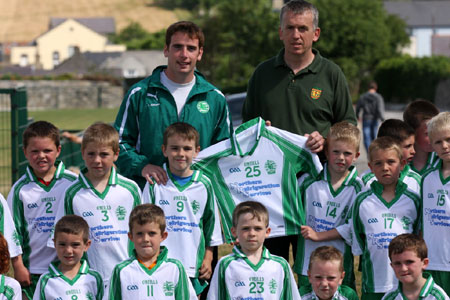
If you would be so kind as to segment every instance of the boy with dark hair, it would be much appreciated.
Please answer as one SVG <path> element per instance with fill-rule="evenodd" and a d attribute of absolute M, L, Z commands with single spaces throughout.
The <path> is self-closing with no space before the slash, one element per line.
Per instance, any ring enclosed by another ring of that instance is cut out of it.
<path fill-rule="evenodd" d="M 402 151 L 395 139 L 386 136 L 375 139 L 369 147 L 369 166 L 377 180 L 372 183 L 369 190 L 361 192 L 357 197 L 352 209 L 352 215 L 350 221 L 352 229 L 352 251 L 354 255 L 362 255 L 362 300 L 380 300 L 386 292 L 395 287 L 397 281 L 389 264 L 387 248 L 390 240 L 399 234 L 417 231 L 418 224 L 419 198 L 416 194 L 408 190 L 407 185 L 399 180 L 400 173 L 406 163 L 403 158 Z M 341 236 L 336 229 L 324 232 L 316 232 L 305 226 L 302 229 L 302 236 L 316 241 L 333 240 Z"/>
<path fill-rule="evenodd" d="M 351 288 L 342 284 L 345 275 L 344 266 L 344 258 L 341 252 L 333 246 L 322 246 L 317 248 L 312 252 L 309 260 L 308 275 L 310 286 L 300 286 L 299 290 L 303 300 L 329 300 L 333 299 L 338 300 L 358 300 L 358 297 L 355 291 Z"/>
<path fill-rule="evenodd" d="M 119 153 L 119 136 L 117 132 L 111 125 L 103 123 L 95 123 L 86 129 L 83 136 L 81 148 L 82 156 L 86 166 L 79 175 L 79 179 L 70 186 L 65 192 L 64 205 L 59 211 L 59 216 L 74 214 L 84 217 L 90 228 L 92 243 L 87 252 L 87 259 L 90 266 L 101 274 L 105 285 L 105 291 L 108 285 L 112 270 L 115 264 L 129 257 L 131 246 L 126 234 L 129 214 L 133 208 L 141 203 L 141 192 L 136 183 L 118 174 L 114 166 Z"/>
<path fill-rule="evenodd" d="M 165 130 L 163 138 L 162 152 L 168 160 L 168 165 L 163 165 L 169 179 L 165 185 L 147 183 L 144 189 L 143 196 L 144 203 L 151 203 L 159 205 L 164 211 L 169 224 L 168 230 L 169 236 L 163 243 L 169 251 L 168 257 L 180 260 L 184 266 L 198 295 L 206 288 L 207 284 L 206 280 L 210 279 L 212 272 L 211 262 L 213 257 L 212 246 L 217 246 L 223 243 L 217 206 L 212 184 L 208 178 L 200 171 L 191 169 L 192 160 L 196 157 L 199 151 L 199 135 L 193 126 L 186 123 L 179 122 L 171 125 Z M 184 220 L 182 223 L 175 220 Z"/>
<path fill-rule="evenodd" d="M 66 300 L 77 299 L 94 299 L 101 300 L 104 292 L 102 279 L 99 273 L 90 269 L 86 260 L 82 258 L 91 245 L 89 238 L 89 227 L 86 221 L 82 217 L 74 215 L 67 215 L 60 219 L 55 226 L 54 235 L 54 242 L 57 255 L 59 260 L 51 263 L 48 269 L 48 272 L 43 274 L 40 278 L 34 295 L 33 300 L 56 299 Z"/>
<path fill-rule="evenodd" d="M 263 245 L 270 232 L 269 221 L 269 213 L 264 205 L 255 201 L 247 201 L 241 203 L 236 206 L 233 212 L 232 219 L 233 224 L 232 231 L 238 243 L 233 249 L 233 253 L 221 258 L 215 270 L 208 295 L 208 300 L 245 299 L 257 299 L 276 300 L 301 299 L 292 272 L 288 263 L 285 259 L 271 254 Z"/>
<path fill-rule="evenodd" d="M 345 224 L 348 213 L 357 195 L 363 189 L 363 183 L 358 177 L 357 171 L 353 164 L 359 156 L 359 149 L 361 134 L 358 128 L 354 125 L 344 121 L 335 124 L 330 128 L 324 150 L 327 161 L 321 173 L 317 176 L 312 176 L 308 174 L 303 175 L 298 181 L 305 211 L 307 225 L 317 231 L 326 231 Z M 294 270 L 299 276 L 298 282 L 299 286 L 310 285 L 307 277 L 309 258 L 313 250 L 324 245 L 332 245 L 344 253 L 345 278 L 343 284 L 355 288 L 353 265 L 353 258 L 350 247 L 346 245 L 344 241 L 340 239 L 324 242 L 317 242 L 306 240 L 300 236 L 298 240 L 297 253 L 295 259 Z M 344 225 L 340 233 L 349 241 L 351 237 L 350 227 Z"/>
<path fill-rule="evenodd" d="M 109 297 L 110 300 L 130 299 L 142 299 L 146 298 L 157 299 L 192 300 L 197 300 L 196 294 L 188 278 L 183 266 L 178 260 L 174 259 L 168 258 L 168 249 L 159 244 L 166 239 L 169 234 L 165 231 L 166 225 L 166 221 L 164 213 L 160 207 L 152 204 L 144 204 L 135 207 L 131 213 L 129 220 L 129 230 L 128 237 L 133 242 L 135 250 L 130 258 L 116 265 L 112 273 Z"/>
<path fill-rule="evenodd" d="M 429 263 L 427 247 L 424 240 L 419 236 L 412 234 L 403 234 L 394 238 L 389 245 L 389 257 L 391 261 L 391 265 L 399 282 L 398 288 L 386 293 L 382 300 L 414 300 L 418 299 L 431 300 L 448 300 L 449 298 L 443 289 L 435 283 L 432 276 L 428 272 L 424 272 Z"/>
<path fill-rule="evenodd" d="M 76 175 L 65 169 L 64 164 L 56 160 L 61 151 L 59 131 L 53 124 L 45 121 L 38 121 L 29 125 L 23 133 L 23 150 L 29 164 L 24 175 L 13 185 L 7 199 L 15 224 L 18 239 L 24 253 L 13 259 L 13 264 L 15 277 L 22 285 L 24 294 L 30 300 L 33 296 L 37 281 L 42 273 L 46 272 L 50 263 L 57 257 L 54 250 L 47 247 L 45 242 L 50 238 L 55 219 L 57 209 L 63 201 L 65 189 L 76 180 Z"/>
<path fill-rule="evenodd" d="M 378 133 L 378 137 L 388 136 L 393 138 L 398 142 L 402 149 L 403 155 L 403 159 L 405 159 L 407 163 L 401 172 L 399 180 L 407 184 L 409 190 L 410 190 L 420 196 L 420 187 L 421 175 L 412 170 L 409 164 L 413 159 L 415 154 L 414 143 L 415 145 L 415 131 L 404 121 L 396 119 L 388 119 L 381 124 Z M 364 183 L 369 188 L 371 184 L 376 179 L 374 174 L 369 170 L 361 176 Z"/>
<path fill-rule="evenodd" d="M 430 120 L 428 124 L 428 132 L 432 148 L 438 156 L 440 158 L 436 167 L 423 175 L 421 186 L 422 191 L 421 196 L 422 235 L 429 248 L 429 264 L 427 270 L 433 277 L 436 283 L 440 285 L 449 296 L 450 292 L 450 253 L 448 249 L 450 246 L 450 223 L 449 219 L 450 203 L 450 112 L 442 112 Z"/>
<path fill-rule="evenodd" d="M 437 162 L 437 156 L 432 150 L 427 132 L 427 124 L 430 119 L 438 114 L 439 110 L 434 104 L 429 101 L 419 99 L 408 104 L 403 114 L 403 120 L 415 130 L 415 153 L 414 157 L 410 163 L 412 170 L 422 175 L 428 170 L 435 167 Z"/>

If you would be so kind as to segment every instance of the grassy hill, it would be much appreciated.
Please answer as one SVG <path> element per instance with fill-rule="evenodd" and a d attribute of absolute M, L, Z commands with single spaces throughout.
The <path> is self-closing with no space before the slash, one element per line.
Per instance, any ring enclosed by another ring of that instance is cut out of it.
<path fill-rule="evenodd" d="M 30 41 L 47 31 L 50 17 L 114 17 L 116 22 L 116 32 L 127 26 L 132 21 L 138 21 L 144 28 L 150 32 L 158 31 L 164 28 L 180 19 L 180 12 L 168 10 L 152 5 L 153 0 L 42 0 L 38 1 L 34 0 L 0 0 L 0 42 L 11 41 Z"/>

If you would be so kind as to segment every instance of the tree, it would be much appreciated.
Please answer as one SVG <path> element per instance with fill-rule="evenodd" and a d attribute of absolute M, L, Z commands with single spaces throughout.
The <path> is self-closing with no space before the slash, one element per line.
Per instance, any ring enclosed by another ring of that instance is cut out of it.
<path fill-rule="evenodd" d="M 124 28 L 117 34 L 110 37 L 111 41 L 118 44 L 125 44 L 128 50 L 162 49 L 163 49 L 165 42 L 165 30 L 153 33 L 150 33 L 143 28 L 140 24 L 136 22 L 131 22 L 128 26 Z"/>
<path fill-rule="evenodd" d="M 398 49 L 409 42 L 409 38 L 406 32 L 406 25 L 402 20 L 395 16 L 388 15 L 384 8 L 381 0 L 312 0 L 320 12 L 319 23 L 321 30 L 321 36 L 316 46 L 324 56 L 331 59 L 341 66 L 350 83 L 358 83 L 358 79 L 370 74 L 381 60 L 398 55 Z"/>
<path fill-rule="evenodd" d="M 205 44 L 204 55 L 199 67 L 213 83 L 217 85 L 224 91 L 245 90 L 248 81 L 257 64 L 275 55 L 281 46 L 278 36 L 278 14 L 273 11 L 270 1 L 264 0 L 230 0 L 221 1 L 208 12 L 200 18 L 199 22 L 205 34 Z"/>

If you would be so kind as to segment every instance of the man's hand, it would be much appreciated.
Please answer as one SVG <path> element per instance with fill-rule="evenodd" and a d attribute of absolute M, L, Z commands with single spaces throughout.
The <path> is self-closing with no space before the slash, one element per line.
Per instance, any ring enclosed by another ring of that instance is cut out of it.
<path fill-rule="evenodd" d="M 31 276 L 29 270 L 24 266 L 21 255 L 18 256 L 13 258 L 12 259 L 12 263 L 14 271 L 14 275 L 15 279 L 19 282 L 22 287 L 27 287 L 31 285 Z"/>
<path fill-rule="evenodd" d="M 301 235 L 306 239 L 308 239 L 314 241 L 318 241 L 318 236 L 317 232 L 312 229 L 311 227 L 307 226 L 301 226 Z"/>
<path fill-rule="evenodd" d="M 149 164 L 148 164 L 142 169 L 141 173 L 144 178 L 151 184 L 153 184 L 155 180 L 157 184 L 161 184 L 161 182 L 164 186 L 167 182 L 168 180 L 167 174 L 163 168 L 155 165 Z"/>
<path fill-rule="evenodd" d="M 323 150 L 325 140 L 324 139 L 319 132 L 315 131 L 310 134 L 306 134 L 303 136 L 307 137 L 306 146 L 307 147 L 311 150 L 312 153 L 317 153 Z"/>
<path fill-rule="evenodd" d="M 211 278 L 212 274 L 212 268 L 211 264 L 213 257 L 213 252 L 212 247 L 206 247 L 206 251 L 205 254 L 201 267 L 199 271 L 199 279 L 202 279 L 207 280 Z"/>

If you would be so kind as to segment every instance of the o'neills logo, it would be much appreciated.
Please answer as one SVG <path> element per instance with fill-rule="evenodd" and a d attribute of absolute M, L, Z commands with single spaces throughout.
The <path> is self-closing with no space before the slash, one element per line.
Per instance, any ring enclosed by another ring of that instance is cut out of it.
<path fill-rule="evenodd" d="M 318 88 L 312 88 L 311 93 L 311 98 L 316 100 L 319 99 L 322 93 L 322 90 Z"/>

